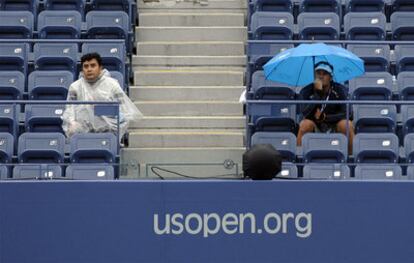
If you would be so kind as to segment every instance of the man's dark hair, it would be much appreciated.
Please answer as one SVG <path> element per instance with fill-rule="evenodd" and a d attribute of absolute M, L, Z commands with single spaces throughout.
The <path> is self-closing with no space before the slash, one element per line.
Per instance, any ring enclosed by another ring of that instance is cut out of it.
<path fill-rule="evenodd" d="M 102 66 L 102 59 L 100 55 L 98 53 L 94 52 L 95 53 L 88 53 L 82 56 L 81 59 L 81 66 L 83 66 L 84 62 L 92 60 L 92 59 L 96 59 L 97 62 L 99 66 Z"/>

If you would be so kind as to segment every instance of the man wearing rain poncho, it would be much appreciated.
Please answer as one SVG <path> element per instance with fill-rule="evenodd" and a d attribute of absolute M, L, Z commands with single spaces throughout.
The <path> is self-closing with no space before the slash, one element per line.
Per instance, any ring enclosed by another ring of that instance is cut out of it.
<path fill-rule="evenodd" d="M 68 92 L 67 101 L 119 101 L 119 105 L 120 139 L 124 135 L 131 121 L 136 121 L 142 118 L 142 114 L 123 91 L 120 86 L 117 80 L 110 77 L 110 73 L 102 67 L 102 60 L 99 54 L 95 53 L 91 53 L 83 56 L 81 60 L 82 71 L 78 80 L 71 84 Z M 65 133 L 68 138 L 77 133 L 85 133 L 94 132 L 96 133 L 107 132 L 117 133 L 117 118 L 106 116 L 95 116 L 94 111 L 94 105 L 81 104 L 73 105 L 68 104 L 62 117 L 63 121 L 62 127 Z"/>

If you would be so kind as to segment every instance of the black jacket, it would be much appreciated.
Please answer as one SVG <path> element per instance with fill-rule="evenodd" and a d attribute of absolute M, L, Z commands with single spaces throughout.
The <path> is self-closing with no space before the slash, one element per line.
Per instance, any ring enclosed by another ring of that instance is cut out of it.
<path fill-rule="evenodd" d="M 330 124 L 335 124 L 341 120 L 346 118 L 346 104 L 328 104 L 323 111 L 326 116 L 323 122 Z M 328 101 L 333 101 L 337 100 L 342 101 L 347 101 L 346 89 L 344 86 L 338 83 L 334 82 L 332 88 L 330 92 L 328 92 L 329 96 Z M 303 100 L 319 100 L 326 101 L 326 95 L 322 95 L 313 89 L 313 83 L 312 83 L 304 87 L 302 92 Z M 317 121 L 314 116 L 317 108 L 322 109 L 323 103 L 320 104 L 306 104 L 301 107 L 302 109 L 303 118 L 312 120 L 313 121 Z"/>

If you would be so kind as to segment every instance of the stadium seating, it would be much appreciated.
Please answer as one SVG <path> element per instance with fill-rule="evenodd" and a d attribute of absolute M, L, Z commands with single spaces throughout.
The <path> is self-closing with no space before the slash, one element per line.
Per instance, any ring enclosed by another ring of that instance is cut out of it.
<path fill-rule="evenodd" d="M 46 10 L 48 11 L 43 11 L 39 14 L 37 27 L 39 38 L 48 39 L 73 39 L 80 38 L 81 34 L 81 27 L 82 19 L 81 14 L 77 11 L 54 11 Z"/>
<path fill-rule="evenodd" d="M 287 44 L 267 43 L 259 41 L 248 43 L 247 52 L 249 59 L 249 66 L 250 74 L 257 70 L 262 70 L 262 66 L 274 56 L 283 51 L 290 48 L 293 48 L 293 44 Z"/>
<path fill-rule="evenodd" d="M 36 70 L 66 70 L 71 71 L 75 76 L 77 73 L 77 61 L 78 47 L 76 43 L 70 44 L 72 43 L 36 43 L 34 46 L 34 62 Z"/>
<path fill-rule="evenodd" d="M 386 40 L 386 16 L 382 13 L 373 13 L 349 13 L 345 15 L 344 20 L 344 29 L 347 40 Z"/>
<path fill-rule="evenodd" d="M 25 77 L 27 73 L 28 56 L 30 49 L 28 44 L 22 43 L 2 43 L 0 46 L 0 72 L 5 70 L 10 71 L 18 71 L 22 72 Z"/>
<path fill-rule="evenodd" d="M 66 179 L 85 180 L 112 180 L 115 178 L 113 166 L 107 165 L 90 165 L 72 164 L 67 167 L 65 175 Z"/>
<path fill-rule="evenodd" d="M 303 157 L 304 162 L 311 163 L 309 162 L 324 163 L 342 163 L 347 161 L 348 155 L 348 144 L 346 136 L 340 133 L 325 134 L 323 133 L 306 133 L 303 137 L 302 141 Z"/>
<path fill-rule="evenodd" d="M 251 18 L 251 25 L 250 27 L 253 33 L 253 39 L 262 40 L 287 40 L 292 39 L 293 35 L 293 18 L 292 14 L 285 12 L 255 12 Z"/>
<path fill-rule="evenodd" d="M 384 0 L 346 0 L 346 4 L 345 2 L 347 12 L 384 12 L 385 4 Z"/>
<path fill-rule="evenodd" d="M 119 0 L 115 1 L 111 0 L 91 0 L 91 9 L 93 10 L 108 11 L 122 11 L 126 12 L 129 16 L 131 20 L 130 21 L 131 24 L 135 24 L 135 20 L 137 19 L 137 9 L 136 5 L 135 0 Z"/>
<path fill-rule="evenodd" d="M 34 18 L 32 13 L 28 11 L 0 11 L 0 39 L 27 39 L 32 38 L 34 26 Z"/>
<path fill-rule="evenodd" d="M 282 169 L 278 175 L 278 177 L 295 178 L 299 177 L 298 176 L 298 170 L 295 164 L 294 163 L 284 162 L 282 164 Z"/>
<path fill-rule="evenodd" d="M 396 129 L 396 119 L 397 111 L 395 105 L 354 105 L 353 109 L 354 115 L 354 120 L 355 132 L 358 133 L 365 132 L 363 133 L 382 132 L 390 132 L 395 133 Z"/>
<path fill-rule="evenodd" d="M 18 105 L 8 105 L 2 104 L 4 105 L 0 105 L 0 132 L 10 133 L 11 134 L 15 136 L 17 136 L 18 119 L 18 114 L 20 111 L 20 106 Z"/>
<path fill-rule="evenodd" d="M 406 134 L 404 138 L 404 145 L 406 161 L 410 163 L 414 163 L 414 133 L 409 133 L 411 134 Z"/>
<path fill-rule="evenodd" d="M 17 99 L 18 100 L 22 98 L 22 94 L 24 93 L 25 81 L 25 77 L 22 72 L 16 71 L 0 71 L 0 99 L 3 100 L 13 100 Z"/>
<path fill-rule="evenodd" d="M 396 69 L 397 73 L 399 73 L 405 71 L 414 71 L 414 45 L 396 45 L 395 48 Z"/>
<path fill-rule="evenodd" d="M 408 166 L 407 171 L 407 179 L 412 180 L 414 180 L 414 167 L 413 165 L 409 165 L 411 166 Z"/>
<path fill-rule="evenodd" d="M 343 164 L 309 164 L 304 166 L 303 171 L 303 178 L 312 179 L 349 179 L 350 177 L 350 170 L 348 166 Z"/>
<path fill-rule="evenodd" d="M 410 72 L 406 71 L 407 72 L 402 72 L 398 74 L 398 79 L 397 77 L 398 83 L 399 95 L 401 100 L 414 100 L 414 72 Z"/>
<path fill-rule="evenodd" d="M 287 132 L 256 132 L 251 139 L 251 145 L 260 144 L 271 144 L 274 148 L 278 150 L 282 156 L 284 161 L 291 162 L 295 160 L 296 156 L 296 137 L 293 133 Z"/>
<path fill-rule="evenodd" d="M 0 165 L 0 180 L 6 180 L 10 178 L 10 175 L 8 167 L 4 165 Z"/>
<path fill-rule="evenodd" d="M 355 135 L 353 143 L 353 153 L 355 158 L 355 162 L 360 163 L 395 163 L 398 161 L 399 153 L 399 143 L 398 138 L 395 134 L 391 133 L 362 133 Z"/>
<path fill-rule="evenodd" d="M 257 11 L 262 11 L 281 12 L 292 12 L 293 10 L 293 1 L 291 0 L 254 0 L 253 5 L 254 3 L 254 10 Z"/>
<path fill-rule="evenodd" d="M 117 80 L 123 90 L 125 90 L 127 86 L 125 83 L 124 76 L 123 74 L 117 71 L 110 71 L 110 73 L 111 77 Z"/>
<path fill-rule="evenodd" d="M 44 0 L 44 5 L 46 10 L 64 10 L 73 11 L 75 10 L 79 12 L 83 15 L 85 10 L 85 5 L 86 0 Z"/>
<path fill-rule="evenodd" d="M 114 134 L 110 133 L 86 133 L 84 134 L 76 134 L 71 138 L 70 145 L 70 159 L 72 163 L 114 163 L 118 151 L 117 147 L 118 143 L 116 138 Z"/>
<path fill-rule="evenodd" d="M 64 135 L 60 133 L 35 133 L 27 132 L 20 135 L 18 142 L 18 159 L 19 163 L 63 163 L 64 159 L 64 155 L 65 139 Z"/>
<path fill-rule="evenodd" d="M 401 179 L 402 173 L 401 167 L 397 165 L 385 164 L 381 164 L 369 165 L 363 164 L 365 165 L 357 165 L 355 169 L 355 178 L 361 180 L 397 180 Z"/>
<path fill-rule="evenodd" d="M 25 116 L 25 126 L 26 132 L 58 132 L 63 133 L 62 126 L 62 116 L 65 109 L 65 105 L 59 105 L 55 104 L 49 105 L 38 105 L 34 104 L 34 105 L 28 104 L 30 105 L 26 105 Z"/>
<path fill-rule="evenodd" d="M 60 166 L 51 164 L 22 164 L 15 166 L 13 170 L 13 174 L 12 179 L 24 180 L 33 179 L 31 180 L 40 179 L 61 179 L 62 177 L 62 170 Z"/>
<path fill-rule="evenodd" d="M 349 81 L 349 88 L 350 98 L 354 100 L 392 100 L 392 77 L 390 73 L 386 72 L 369 72 L 364 75 L 358 78 L 353 79 Z"/>
<path fill-rule="evenodd" d="M 252 124 L 255 131 L 278 131 L 293 132 L 296 127 L 296 106 L 292 104 L 292 105 L 273 104 L 271 103 L 265 104 L 256 104 L 250 105 L 248 109 L 248 113 L 250 116 L 251 126 Z"/>
<path fill-rule="evenodd" d="M 29 75 L 28 84 L 28 88 L 29 98 L 33 100 L 66 100 L 67 95 L 69 86 L 73 82 L 74 78 L 73 74 L 68 71 L 34 71 Z"/>
<path fill-rule="evenodd" d="M 282 100 L 287 99 L 291 100 L 295 99 L 295 89 L 285 84 L 274 82 L 266 79 L 264 75 L 264 71 L 257 71 L 252 74 L 251 92 L 250 96 L 256 99 L 260 99 L 267 100 L 265 99 L 278 100 Z"/>
<path fill-rule="evenodd" d="M 392 0 L 391 2 L 392 10 L 393 12 L 404 11 L 414 11 L 414 1 L 412 0 Z"/>
<path fill-rule="evenodd" d="M 364 60 L 365 72 L 378 72 L 389 71 L 390 65 L 390 49 L 389 45 L 375 44 L 365 45 L 351 44 L 347 46 L 347 49 L 359 57 Z"/>
<path fill-rule="evenodd" d="M 300 12 L 333 12 L 339 14 L 341 10 L 341 4 L 339 0 L 300 0 Z"/>
<path fill-rule="evenodd" d="M 402 105 L 401 108 L 402 127 L 402 131 L 404 135 L 409 133 L 413 133 L 414 131 L 414 105 Z"/>
<path fill-rule="evenodd" d="M 39 0 L 0 0 L 0 10 L 13 11 L 29 11 L 35 14 L 37 13 L 38 5 Z"/>
<path fill-rule="evenodd" d="M 414 39 L 414 25 L 412 19 L 413 21 L 413 12 L 394 12 L 391 16 L 391 22 L 392 36 L 394 40 L 407 41 L 413 41 Z"/>
<path fill-rule="evenodd" d="M 298 18 L 299 38 L 302 40 L 335 40 L 339 39 L 340 30 L 339 17 L 336 13 L 305 13 L 307 12 L 299 14 Z"/>
<path fill-rule="evenodd" d="M 14 137 L 10 133 L 0 132 L 0 163 L 11 163 L 14 151 Z"/>

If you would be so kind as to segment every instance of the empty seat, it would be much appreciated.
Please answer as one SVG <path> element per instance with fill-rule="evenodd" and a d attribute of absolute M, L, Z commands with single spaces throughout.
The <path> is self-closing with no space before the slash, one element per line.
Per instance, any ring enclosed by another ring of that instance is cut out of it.
<path fill-rule="evenodd" d="M 336 13 L 301 13 L 298 17 L 299 38 L 302 40 L 335 40 L 339 39 L 340 30 L 339 17 Z"/>
<path fill-rule="evenodd" d="M 62 126 L 62 116 L 65 109 L 65 105 L 59 105 L 53 104 L 49 105 L 39 104 L 27 104 L 25 111 L 25 126 L 26 132 L 58 132 L 63 133 Z"/>
<path fill-rule="evenodd" d="M 28 44 L 20 43 L 2 43 L 0 46 L 0 71 L 20 71 L 26 76 L 28 60 L 29 46 Z"/>
<path fill-rule="evenodd" d="M 34 46 L 34 59 L 35 69 L 40 70 L 66 70 L 71 71 L 74 75 L 77 70 L 77 61 L 78 47 L 76 43 L 70 44 L 72 43 L 36 43 Z"/>
<path fill-rule="evenodd" d="M 386 72 L 366 72 L 363 76 L 353 79 L 349 81 L 349 92 L 353 100 L 392 100 L 392 77 L 390 73 Z"/>
<path fill-rule="evenodd" d="M 414 11 L 414 0 L 392 0 L 392 2 L 391 4 L 393 12 L 404 11 Z"/>
<path fill-rule="evenodd" d="M 267 80 L 264 75 L 264 71 L 257 71 L 252 74 L 251 95 L 254 99 L 258 99 L 267 100 L 265 99 L 274 100 L 283 100 L 287 99 L 291 100 L 295 99 L 295 90 L 294 88 L 282 83 L 278 83 L 273 81 Z"/>
<path fill-rule="evenodd" d="M 82 53 L 84 54 L 88 53 L 95 52 L 99 53 L 102 59 L 102 63 L 105 68 L 110 71 L 118 71 L 125 75 L 125 70 L 126 52 L 124 44 L 112 43 L 86 43 L 82 45 Z"/>
<path fill-rule="evenodd" d="M 256 70 L 262 70 L 262 66 L 268 62 L 271 58 L 281 52 L 294 47 L 293 44 L 286 44 L 268 43 L 260 41 L 254 42 L 248 42 L 247 53 L 249 60 L 250 68 L 253 73 Z"/>
<path fill-rule="evenodd" d="M 413 133 L 414 131 L 414 105 L 402 105 L 401 108 L 402 127 L 402 131 L 404 135 L 408 134 L 409 133 Z"/>
<path fill-rule="evenodd" d="M 344 20 L 344 28 L 346 39 L 351 40 L 386 40 L 386 16 L 382 13 L 377 13 L 349 13 L 345 15 Z"/>
<path fill-rule="evenodd" d="M 13 170 L 13 173 L 12 178 L 15 179 L 20 180 L 18 179 L 24 180 L 33 179 L 31 180 L 46 179 L 62 179 L 62 170 L 60 166 L 51 164 L 20 164 L 16 166 L 15 166 Z"/>
<path fill-rule="evenodd" d="M 280 131 L 292 132 L 296 129 L 296 109 L 295 105 L 287 105 L 267 103 L 262 103 L 260 104 L 253 104 L 249 105 L 247 110 L 250 117 L 251 124 L 256 131 L 275 131 L 282 132 Z"/>
<path fill-rule="evenodd" d="M 390 132 L 395 133 L 396 127 L 396 105 L 355 105 L 353 108 L 354 116 L 354 120 L 355 132 L 357 133 L 366 132 L 364 133 L 386 132 Z"/>
<path fill-rule="evenodd" d="M 28 11 L 0 11 L 0 39 L 27 39 L 32 38 L 33 30 L 34 19 L 32 13 Z"/>
<path fill-rule="evenodd" d="M 396 45 L 395 48 L 396 68 L 397 72 L 399 73 L 405 71 L 414 71 L 414 45 Z"/>
<path fill-rule="evenodd" d="M 323 133 L 306 133 L 303 137 L 302 144 L 303 154 L 303 158 L 304 162 L 335 163 L 342 163 L 347 161 L 348 153 L 348 144 L 346 136 L 342 134 L 338 133 L 325 134 Z"/>
<path fill-rule="evenodd" d="M 394 12 L 391 16 L 391 24 L 392 36 L 394 40 L 405 41 L 413 41 L 414 39 L 414 30 L 413 17 L 413 13 L 412 11 L 410 12 Z"/>
<path fill-rule="evenodd" d="M 407 172 L 407 179 L 412 180 L 414 180 L 414 165 L 410 165 L 409 167 L 408 165 Z"/>
<path fill-rule="evenodd" d="M 124 75 L 121 73 L 117 71 L 110 71 L 111 78 L 112 78 L 116 79 L 123 90 L 126 90 L 127 85 L 125 84 Z"/>
<path fill-rule="evenodd" d="M 25 77 L 22 72 L 16 71 L 0 71 L 0 100 L 10 100 L 21 99 L 22 95 L 24 91 L 25 83 Z"/>
<path fill-rule="evenodd" d="M 367 72 L 389 71 L 390 57 L 390 49 L 389 45 L 374 44 L 366 45 L 351 44 L 347 46 L 347 49 L 359 57 L 364 60 L 365 70 Z"/>
<path fill-rule="evenodd" d="M 0 132 L 2 132 L 9 133 L 13 135 L 17 135 L 18 119 L 18 114 L 20 111 L 20 106 L 18 105 L 14 105 L 8 104 L 10 105 L 6 105 L 2 104 L 4 105 L 0 105 Z"/>
<path fill-rule="evenodd" d="M 14 151 L 14 138 L 12 134 L 3 132 L 0 132 L 0 163 L 10 163 L 12 162 L 12 158 Z"/>
<path fill-rule="evenodd" d="M 136 2 L 138 1 L 132 0 L 119 0 L 115 1 L 111 0 L 91 0 L 91 6 L 92 10 L 111 11 L 122 11 L 126 12 L 129 16 L 131 20 L 131 24 L 135 24 L 135 22 L 137 18 L 137 11 Z"/>
<path fill-rule="evenodd" d="M 287 132 L 257 132 L 252 135 L 251 141 L 251 145 L 260 144 L 271 144 L 282 156 L 284 161 L 290 162 L 295 160 L 296 156 L 296 137 L 293 133 Z"/>
<path fill-rule="evenodd" d="M 113 163 L 116 157 L 118 149 L 118 143 L 116 138 L 114 134 L 110 133 L 86 133 L 84 134 L 76 134 L 71 138 L 70 147 L 70 158 L 72 163 Z"/>
<path fill-rule="evenodd" d="M 402 72 L 398 74 L 398 79 L 397 77 L 398 82 L 398 86 L 399 94 L 401 100 L 414 100 L 414 72 L 413 72 L 405 71 L 407 72 Z"/>
<path fill-rule="evenodd" d="M 360 163 L 395 163 L 398 161 L 399 153 L 399 143 L 398 138 L 395 134 L 391 133 L 379 133 L 375 134 L 371 133 L 363 133 L 355 135 L 353 143 L 353 153 L 355 157 L 355 162 Z"/>
<path fill-rule="evenodd" d="M 65 138 L 63 134 L 59 133 L 33 133 L 30 132 L 21 134 L 18 141 L 18 161 L 21 163 L 63 163 L 64 159 Z"/>
<path fill-rule="evenodd" d="M 253 1 L 255 11 L 262 11 L 281 12 L 292 12 L 293 8 L 293 1 L 291 0 L 254 0 L 254 3 Z"/>
<path fill-rule="evenodd" d="M 253 35 L 253 39 L 262 40 L 287 40 L 292 39 L 293 35 L 293 18 L 292 14 L 285 12 L 254 12 L 251 18 L 251 28 Z"/>
<path fill-rule="evenodd" d="M 341 5 L 340 1 L 338 0 L 301 0 L 300 3 L 300 12 L 329 12 L 340 13 Z"/>
<path fill-rule="evenodd" d="M 344 164 L 309 164 L 304 166 L 303 171 L 303 178 L 312 179 L 346 179 L 350 178 L 350 170 L 348 166 Z"/>
<path fill-rule="evenodd" d="M 280 172 L 277 176 L 280 177 L 293 178 L 297 178 L 298 176 L 298 170 L 295 164 L 293 163 L 286 162 L 282 162 L 282 168 Z"/>
<path fill-rule="evenodd" d="M 0 10 L 13 11 L 29 11 L 34 14 L 37 14 L 38 2 L 38 0 L 0 0 Z"/>
<path fill-rule="evenodd" d="M 411 134 L 406 134 L 404 138 L 404 146 L 406 161 L 410 163 L 414 163 L 414 133 L 409 133 Z"/>
<path fill-rule="evenodd" d="M 364 164 L 366 165 L 357 165 L 355 169 L 355 178 L 361 180 L 397 180 L 401 179 L 402 173 L 401 167 L 397 165 L 389 164 L 382 164 L 368 165 Z"/>
<path fill-rule="evenodd" d="M 4 165 L 0 165 L 0 180 L 6 180 L 10 178 L 9 168 L 8 167 Z"/>
<path fill-rule="evenodd" d="M 67 179 L 84 180 L 112 180 L 115 178 L 113 166 L 109 165 L 83 165 L 79 164 L 75 165 L 72 164 L 67 167 L 65 176 Z"/>
<path fill-rule="evenodd" d="M 29 76 L 28 84 L 28 88 L 29 98 L 33 100 L 66 100 L 69 86 L 73 82 L 74 78 L 73 74 L 69 71 L 33 71 Z"/>
<path fill-rule="evenodd" d="M 81 34 L 81 28 L 82 18 L 80 13 L 76 11 L 53 11 L 47 10 L 41 12 L 38 17 L 38 22 L 37 27 L 39 35 L 39 38 L 48 39 L 67 39 L 80 38 Z"/>
<path fill-rule="evenodd" d="M 384 0 L 346 0 L 346 4 L 345 2 L 347 12 L 384 12 L 385 4 Z"/>
<path fill-rule="evenodd" d="M 46 10 L 66 10 L 71 11 L 75 10 L 82 14 L 84 14 L 85 2 L 85 0 L 44 0 L 44 6 Z"/>

